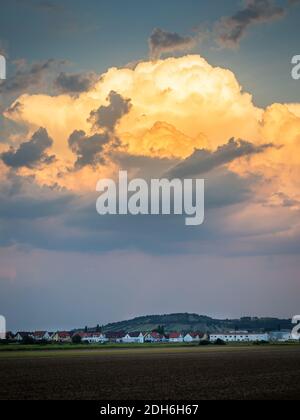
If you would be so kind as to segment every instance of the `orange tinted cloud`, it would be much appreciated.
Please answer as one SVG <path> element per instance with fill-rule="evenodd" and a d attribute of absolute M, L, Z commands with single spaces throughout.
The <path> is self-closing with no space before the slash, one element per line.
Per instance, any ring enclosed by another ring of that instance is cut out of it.
<path fill-rule="evenodd" d="M 122 120 L 119 126 L 118 133 L 121 139 L 125 136 L 124 145 L 128 140 L 128 136 L 143 138 L 147 136 L 146 144 L 150 144 L 146 154 L 152 156 L 152 144 L 157 149 L 155 136 L 149 140 L 149 132 L 157 122 L 166 123 L 186 136 L 196 140 L 203 133 L 214 148 L 232 137 L 245 137 L 258 138 L 258 122 L 263 112 L 253 105 L 251 95 L 242 92 L 242 89 L 231 70 L 211 67 L 202 57 L 195 55 L 178 58 L 171 58 L 164 60 L 146 62 L 138 64 L 135 69 L 122 69 L 112 68 L 105 73 L 93 90 L 82 94 L 76 98 L 66 95 L 53 97 L 44 95 L 24 95 L 17 100 L 21 105 L 18 109 L 18 113 L 7 113 L 7 117 L 35 127 L 45 127 L 55 142 L 54 150 L 58 153 L 69 153 L 66 140 L 73 129 L 82 130 L 88 133 L 92 128 L 88 121 L 91 112 L 103 105 L 107 105 L 107 98 L 111 91 L 117 92 L 126 98 L 130 98 L 133 106 L 130 112 Z M 139 147 L 130 145 L 136 154 L 140 153 Z"/>
<path fill-rule="evenodd" d="M 52 149 L 57 158 L 56 164 L 35 174 L 41 182 L 57 181 L 59 185 L 78 190 L 78 186 L 93 190 L 96 180 L 103 172 L 112 174 L 118 169 L 108 158 L 105 165 L 99 171 L 87 166 L 74 174 L 68 170 L 74 163 L 76 158 L 68 146 L 68 139 L 73 130 L 82 130 L 88 135 L 96 134 L 90 120 L 91 113 L 103 106 L 107 106 L 109 94 L 113 91 L 130 100 L 132 105 L 127 114 L 122 117 L 115 130 L 120 150 L 138 156 L 184 159 L 193 154 L 195 148 L 213 150 L 227 143 L 230 138 L 240 138 L 258 145 L 271 143 L 275 146 L 266 150 L 260 155 L 239 159 L 230 164 L 230 168 L 240 174 L 257 174 L 269 181 L 259 185 L 264 195 L 267 189 L 270 196 L 275 192 L 285 194 L 294 199 L 299 196 L 300 138 L 300 104 L 287 105 L 275 104 L 264 110 L 255 106 L 250 93 L 245 93 L 233 73 L 226 69 L 211 66 L 206 60 L 198 55 L 188 55 L 183 57 L 139 63 L 135 68 L 111 68 L 100 78 L 98 83 L 89 91 L 81 94 L 77 97 L 65 95 L 53 97 L 45 95 L 24 95 L 17 99 L 17 113 L 12 110 L 6 113 L 7 118 L 23 123 L 32 131 L 39 127 L 45 127 L 54 142 Z"/>

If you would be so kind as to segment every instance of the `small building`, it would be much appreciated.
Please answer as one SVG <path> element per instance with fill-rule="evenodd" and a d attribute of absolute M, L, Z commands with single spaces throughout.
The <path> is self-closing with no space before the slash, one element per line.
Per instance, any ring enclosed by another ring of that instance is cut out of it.
<path fill-rule="evenodd" d="M 291 331 L 275 331 L 269 333 L 270 341 L 275 342 L 286 342 L 291 341 L 293 340 Z"/>
<path fill-rule="evenodd" d="M 62 343 L 71 343 L 72 339 L 71 334 L 69 332 L 61 331 L 63 332 L 58 332 L 54 333 L 51 339 L 53 340 L 51 341 Z"/>
<path fill-rule="evenodd" d="M 191 332 L 193 333 L 189 333 L 184 336 L 184 342 L 188 343 L 199 342 L 200 342 L 202 338 L 203 340 L 204 334 L 195 332 Z"/>
<path fill-rule="evenodd" d="M 182 343 L 184 342 L 184 338 L 182 334 L 177 332 L 173 332 L 169 334 L 169 342 L 172 343 Z"/>
<path fill-rule="evenodd" d="M 32 334 L 32 338 L 36 341 L 51 341 L 51 336 L 49 332 L 45 331 L 36 331 Z"/>
<path fill-rule="evenodd" d="M 33 338 L 33 333 L 29 332 L 26 332 L 20 331 L 18 332 L 17 332 L 14 338 L 14 340 L 19 342 L 24 341 L 22 340 L 29 338 L 27 337 Z"/>
<path fill-rule="evenodd" d="M 131 333 L 127 333 L 122 339 L 122 342 L 126 344 L 142 344 L 145 342 L 144 338 L 144 334 L 140 332 L 135 332 Z"/>
<path fill-rule="evenodd" d="M 74 334 L 81 336 L 82 340 L 83 343 L 96 344 L 103 344 L 107 342 L 108 340 L 104 334 L 100 333 L 86 333 L 80 334 L 80 333 L 78 334 Z"/>
<path fill-rule="evenodd" d="M 150 343 L 160 343 L 166 341 L 166 340 L 165 336 L 160 334 L 157 332 L 153 332 L 145 334 L 144 338 L 145 342 Z"/>
<path fill-rule="evenodd" d="M 269 334 L 265 333 L 256 333 L 234 332 L 236 333 L 232 333 L 212 334 L 210 336 L 210 341 L 215 343 L 218 339 L 219 340 L 226 342 L 268 342 L 269 340 Z"/>

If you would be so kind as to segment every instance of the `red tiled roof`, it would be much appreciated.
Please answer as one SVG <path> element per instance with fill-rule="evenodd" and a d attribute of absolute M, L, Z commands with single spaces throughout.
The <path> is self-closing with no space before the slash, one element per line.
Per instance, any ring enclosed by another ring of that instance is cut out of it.
<path fill-rule="evenodd" d="M 59 338 L 67 338 L 71 337 L 71 334 L 68 332 L 59 332 L 57 333 Z"/>
<path fill-rule="evenodd" d="M 34 338 L 35 337 L 39 337 L 37 338 L 42 337 L 46 334 L 46 331 L 37 331 L 33 333 Z"/>
<path fill-rule="evenodd" d="M 174 333 L 170 333 L 169 338 L 173 339 L 178 338 L 182 337 L 181 336 L 181 334 L 176 332 L 172 332 Z"/>

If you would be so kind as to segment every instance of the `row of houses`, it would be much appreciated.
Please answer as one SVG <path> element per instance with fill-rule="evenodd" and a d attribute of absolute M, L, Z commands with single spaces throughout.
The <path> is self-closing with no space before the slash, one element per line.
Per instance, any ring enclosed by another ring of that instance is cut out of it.
<path fill-rule="evenodd" d="M 114 343 L 134 344 L 153 343 L 162 343 L 166 342 L 173 343 L 185 343 L 198 342 L 201 340 L 209 339 L 208 335 L 200 333 L 193 333 L 183 334 L 176 332 L 164 335 L 154 332 L 142 333 L 144 332 L 133 332 L 129 333 L 121 332 L 110 332 L 106 333 L 94 332 L 89 333 L 85 332 L 73 332 L 61 331 L 57 332 L 37 331 L 35 332 L 17 332 L 14 336 L 11 332 L 7 334 L 7 339 L 13 340 L 18 342 L 22 342 L 28 337 L 37 342 L 51 342 L 70 343 L 75 336 L 80 337 L 81 341 L 92 344 L 105 343 L 109 342 Z"/>
<path fill-rule="evenodd" d="M 115 343 L 132 344 L 155 343 L 195 343 L 205 341 L 217 342 L 219 340 L 229 343 L 234 342 L 286 342 L 292 340 L 291 332 L 285 331 L 265 333 L 250 333 L 246 331 L 234 332 L 229 332 L 214 334 L 206 334 L 194 332 L 184 334 L 177 332 L 173 332 L 169 334 L 162 335 L 157 332 L 132 332 L 128 333 L 124 332 L 110 332 L 106 333 L 96 332 L 85 332 L 79 331 L 75 332 L 61 331 L 55 332 L 38 331 L 34 332 L 19 332 L 16 334 L 8 333 L 7 338 L 15 341 L 20 342 L 29 337 L 36 342 L 46 342 L 69 343 L 73 341 L 75 336 L 79 337 L 83 343 L 96 344 Z"/>

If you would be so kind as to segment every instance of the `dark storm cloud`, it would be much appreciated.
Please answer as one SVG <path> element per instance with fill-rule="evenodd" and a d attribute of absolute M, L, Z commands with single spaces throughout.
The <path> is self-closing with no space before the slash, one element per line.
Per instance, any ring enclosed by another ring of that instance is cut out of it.
<path fill-rule="evenodd" d="M 159 59 L 163 53 L 164 54 L 190 50 L 195 47 L 197 42 L 195 38 L 191 37 L 184 37 L 176 33 L 168 32 L 158 28 L 153 30 L 153 31 L 149 39 L 150 58 L 155 59 Z"/>
<path fill-rule="evenodd" d="M 0 193 L 1 204 L 0 213 L 0 219 L 5 219 L 7 223 L 9 219 L 13 223 L 13 221 L 18 219 L 21 220 L 32 220 L 51 217 L 60 215 L 68 208 L 72 198 L 67 195 L 59 197 L 44 199 L 33 197 L 20 196 L 14 197 L 8 197 Z"/>
<path fill-rule="evenodd" d="M 85 92 L 91 89 L 91 88 L 97 80 L 97 76 L 93 73 L 82 73 L 72 74 L 64 72 L 61 72 L 54 82 L 55 86 L 60 92 L 65 93 L 78 93 Z"/>
<path fill-rule="evenodd" d="M 132 107 L 130 99 L 125 99 L 119 94 L 113 91 L 111 91 L 108 97 L 109 105 L 107 106 L 102 106 L 97 110 L 91 112 L 90 117 L 90 121 L 94 124 L 95 128 L 101 128 L 106 130 L 112 132 L 114 131 L 116 126 L 122 117 L 128 113 Z"/>
<path fill-rule="evenodd" d="M 185 226 L 184 216 L 170 215 L 149 216 L 115 215 L 99 216 L 95 210 L 95 200 L 89 201 L 74 209 L 65 219 L 64 228 L 75 230 L 82 237 L 75 242 L 71 241 L 64 245 L 74 250 L 79 248 L 84 252 L 103 252 L 117 250 L 131 250 L 136 249 L 153 254 L 174 254 L 184 252 L 186 244 L 192 241 L 199 241 L 203 246 L 212 247 L 215 240 L 224 237 L 220 228 L 220 221 L 223 220 L 222 214 L 227 212 L 227 208 L 237 205 L 251 198 L 253 185 L 258 181 L 256 177 L 242 178 L 223 167 L 206 176 L 206 192 L 205 205 L 207 216 L 205 223 L 200 228 L 190 229 Z"/>
<path fill-rule="evenodd" d="M 4 225 L 11 223 L 11 228 L 16 220 L 32 220 L 60 215 L 64 214 L 74 197 L 72 194 L 56 187 L 38 186 L 35 182 L 34 176 L 22 177 L 17 175 L 14 171 L 10 171 L 7 175 L 6 179 L 0 184 L 0 199 L 1 203 L 0 210 L 0 219 L 5 221 Z"/>
<path fill-rule="evenodd" d="M 0 94 L 7 94 L 14 95 L 23 92 L 27 93 L 30 88 L 40 87 L 42 83 L 49 74 L 53 71 L 59 66 L 65 64 L 65 61 L 59 61 L 52 59 L 47 60 L 39 62 L 29 65 L 22 60 L 15 63 L 17 67 L 16 72 L 0 84 Z"/>
<path fill-rule="evenodd" d="M 205 173 L 209 172 L 213 169 L 231 162 L 238 158 L 255 154 L 261 153 L 268 148 L 272 147 L 272 145 L 268 144 L 257 146 L 249 142 L 242 140 L 238 140 L 231 138 L 227 144 L 221 146 L 214 152 L 204 149 L 200 150 L 196 149 L 193 154 L 184 161 L 179 164 L 169 172 L 168 176 L 172 178 L 180 177 L 181 178 L 199 175 Z"/>
<path fill-rule="evenodd" d="M 269 22 L 284 16 L 286 12 L 284 8 L 280 7 L 272 0 L 246 0 L 244 8 L 238 11 L 231 16 L 222 18 L 216 25 L 217 40 L 220 45 L 227 47 L 233 47 L 237 46 L 248 30 L 251 26 L 262 23 Z"/>
<path fill-rule="evenodd" d="M 54 161 L 55 157 L 47 154 L 46 151 L 48 149 L 52 146 L 53 140 L 49 137 L 47 132 L 44 128 L 40 128 L 32 137 L 29 141 L 23 143 L 16 149 L 12 148 L 8 151 L 1 154 L 1 158 L 4 163 L 9 167 L 16 169 L 23 167 L 32 168 L 37 167 L 41 165 L 46 165 L 50 164 Z"/>
<path fill-rule="evenodd" d="M 74 131 L 69 138 L 69 146 L 73 153 L 77 154 L 77 160 L 75 164 L 75 168 L 78 169 L 88 165 L 95 166 L 105 161 L 103 156 L 104 146 L 108 144 L 110 140 L 110 136 L 106 133 L 102 134 L 96 134 L 92 136 L 86 136 L 86 133 L 83 131 Z"/>
<path fill-rule="evenodd" d="M 76 199 L 73 195 L 66 191 L 60 189 L 55 186 L 51 187 L 41 186 L 36 185 L 34 176 L 28 177 L 21 177 L 10 171 L 5 181 L 0 184 L 0 247 L 15 245 L 30 248 L 50 249 L 46 242 L 52 242 L 54 236 L 59 244 L 60 230 L 59 219 L 71 210 Z"/>
<path fill-rule="evenodd" d="M 266 246 L 258 251 L 252 224 L 248 231 L 244 226 L 240 229 L 235 226 L 236 217 L 245 207 L 245 202 L 251 202 L 254 187 L 258 180 L 254 177 L 240 177 L 223 167 L 206 174 L 206 195 L 205 199 L 206 219 L 201 228 L 187 228 L 184 223 L 184 216 L 99 216 L 95 208 L 96 194 L 78 197 L 71 196 L 68 192 L 60 191 L 56 188 L 38 187 L 34 182 L 34 178 L 28 179 L 15 176 L 13 171 L 5 185 L 1 185 L 0 198 L 2 205 L 0 212 L 0 246 L 20 245 L 28 248 L 81 253 L 100 254 L 118 250 L 127 251 L 137 250 L 156 255 L 172 255 L 193 253 L 195 249 L 200 253 L 227 255 L 241 255 L 244 251 L 248 255 L 267 255 L 277 251 L 286 238 L 279 240 L 276 248 L 272 243 L 268 244 L 268 235 L 283 230 L 282 223 L 279 228 L 276 223 L 264 230 L 265 242 Z M 293 247 L 289 247 L 286 252 L 295 252 L 298 242 L 296 241 Z M 247 249 L 237 246 L 240 239 L 247 244 Z M 291 217 L 287 221 L 286 229 L 290 227 Z M 258 233 L 262 236 L 259 228 Z"/>

